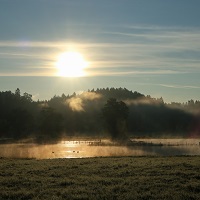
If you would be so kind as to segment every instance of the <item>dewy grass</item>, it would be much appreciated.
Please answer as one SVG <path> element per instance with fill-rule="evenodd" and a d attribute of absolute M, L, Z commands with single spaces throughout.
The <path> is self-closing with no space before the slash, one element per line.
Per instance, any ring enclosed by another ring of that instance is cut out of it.
<path fill-rule="evenodd" d="M 0 199 L 76 199 L 200 199 L 200 156 L 182 156 L 180 157 L 118 157 L 96 158 L 72 159 L 59 159 L 45 160 L 23 159 L 10 159 L 4 158 L 0 159 Z"/>

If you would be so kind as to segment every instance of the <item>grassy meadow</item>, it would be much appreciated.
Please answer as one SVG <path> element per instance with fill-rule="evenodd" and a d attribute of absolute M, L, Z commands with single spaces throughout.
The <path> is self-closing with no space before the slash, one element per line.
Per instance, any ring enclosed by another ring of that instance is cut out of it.
<path fill-rule="evenodd" d="M 200 199 L 200 156 L 185 156 L 163 157 L 103 157 L 95 158 L 73 159 L 52 159 L 46 160 L 24 159 L 18 159 L 0 158 L 0 199 L 55 199 L 53 200 L 62 199 L 186 199 Z"/>

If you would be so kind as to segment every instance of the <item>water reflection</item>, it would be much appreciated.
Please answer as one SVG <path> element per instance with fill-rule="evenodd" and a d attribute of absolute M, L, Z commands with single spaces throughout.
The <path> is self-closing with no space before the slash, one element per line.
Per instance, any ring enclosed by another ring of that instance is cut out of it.
<path fill-rule="evenodd" d="M 92 145 L 94 141 L 63 141 L 57 144 L 40 145 L 36 144 L 0 144 L 0 157 L 23 158 L 49 159 L 50 158 L 79 158 L 88 157 L 111 156 L 132 156 L 155 155 L 153 156 L 160 155 L 164 156 L 181 155 L 200 155 L 200 140 L 196 139 L 182 139 L 177 140 L 173 139 L 171 140 L 165 139 L 159 140 L 161 139 L 149 139 L 147 140 L 134 140 L 139 143 L 146 142 L 151 145 L 120 146 L 114 145 L 108 141 L 104 141 L 104 145 L 100 146 Z M 155 144 L 163 144 L 161 145 L 153 145 Z"/>

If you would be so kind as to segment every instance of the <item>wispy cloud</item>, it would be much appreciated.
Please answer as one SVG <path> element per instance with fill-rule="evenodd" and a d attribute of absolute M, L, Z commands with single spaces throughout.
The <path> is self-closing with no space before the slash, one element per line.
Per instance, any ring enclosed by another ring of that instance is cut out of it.
<path fill-rule="evenodd" d="M 28 47 L 35 48 L 33 47 L 38 48 L 45 48 L 60 47 L 64 47 L 66 46 L 65 42 L 60 41 L 58 42 L 54 42 L 44 41 L 46 42 L 38 41 L 0 41 L 0 47 Z"/>
<path fill-rule="evenodd" d="M 180 85 L 174 85 L 162 84 L 158 84 L 161 86 L 170 88 L 181 89 L 200 89 L 200 87 L 198 86 L 194 86 Z"/>
<path fill-rule="evenodd" d="M 40 69 L 55 68 L 55 64 L 58 54 L 64 51 L 71 50 L 81 51 L 90 63 L 87 71 L 92 75 L 104 75 L 107 73 L 115 75 L 142 74 L 154 74 L 189 73 L 200 73 L 200 29 L 196 28 L 170 27 L 136 25 L 126 25 L 114 31 L 112 30 L 103 31 L 99 33 L 104 39 L 104 41 L 94 42 L 76 42 L 63 40 L 59 41 L 0 41 L 0 56 L 2 60 L 0 62 L 0 75 L 2 75 L 1 66 L 5 65 L 8 61 L 13 60 L 12 65 L 15 66 L 15 62 L 24 66 L 35 66 L 35 69 L 40 68 Z M 54 77 L 55 73 L 50 73 L 46 69 L 46 74 Z M 24 67 L 23 73 L 26 74 L 27 67 Z M 7 74 L 14 73 L 8 70 Z M 34 74 L 38 74 L 36 70 Z"/>
<path fill-rule="evenodd" d="M 160 83 L 154 84 L 156 83 L 151 83 L 147 82 L 149 83 L 136 83 L 139 85 L 148 85 L 155 86 L 159 86 L 167 88 L 178 89 L 200 89 L 200 86 L 192 85 L 185 85 L 171 84 L 164 84 Z"/>

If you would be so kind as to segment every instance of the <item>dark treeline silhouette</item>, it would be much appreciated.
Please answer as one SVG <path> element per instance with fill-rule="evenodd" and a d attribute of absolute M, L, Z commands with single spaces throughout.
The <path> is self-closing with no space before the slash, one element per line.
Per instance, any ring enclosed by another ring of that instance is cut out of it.
<path fill-rule="evenodd" d="M 129 110 L 126 104 L 122 101 L 118 101 L 114 98 L 109 98 L 111 99 L 108 99 L 102 110 L 103 117 L 106 125 L 107 129 L 111 135 L 112 140 L 128 141 L 127 140 L 126 132 L 127 124 L 127 119 L 129 114 Z"/>
<path fill-rule="evenodd" d="M 17 139 L 26 138 L 35 138 L 39 142 L 47 140 L 56 140 L 66 135 L 108 136 L 108 132 L 112 138 L 124 135 L 135 136 L 153 136 L 158 137 L 169 132 L 173 136 L 182 136 L 186 137 L 193 136 L 200 136 L 200 102 L 191 100 L 183 104 L 174 102 L 169 104 L 165 103 L 162 98 L 157 99 L 135 92 L 130 91 L 125 88 L 102 88 L 104 89 L 89 90 L 80 94 L 73 93 L 72 95 L 53 96 L 50 100 L 42 101 L 32 101 L 32 95 L 27 93 L 21 94 L 20 90 L 16 89 L 15 94 L 10 91 L 0 92 L 0 137 Z"/>

